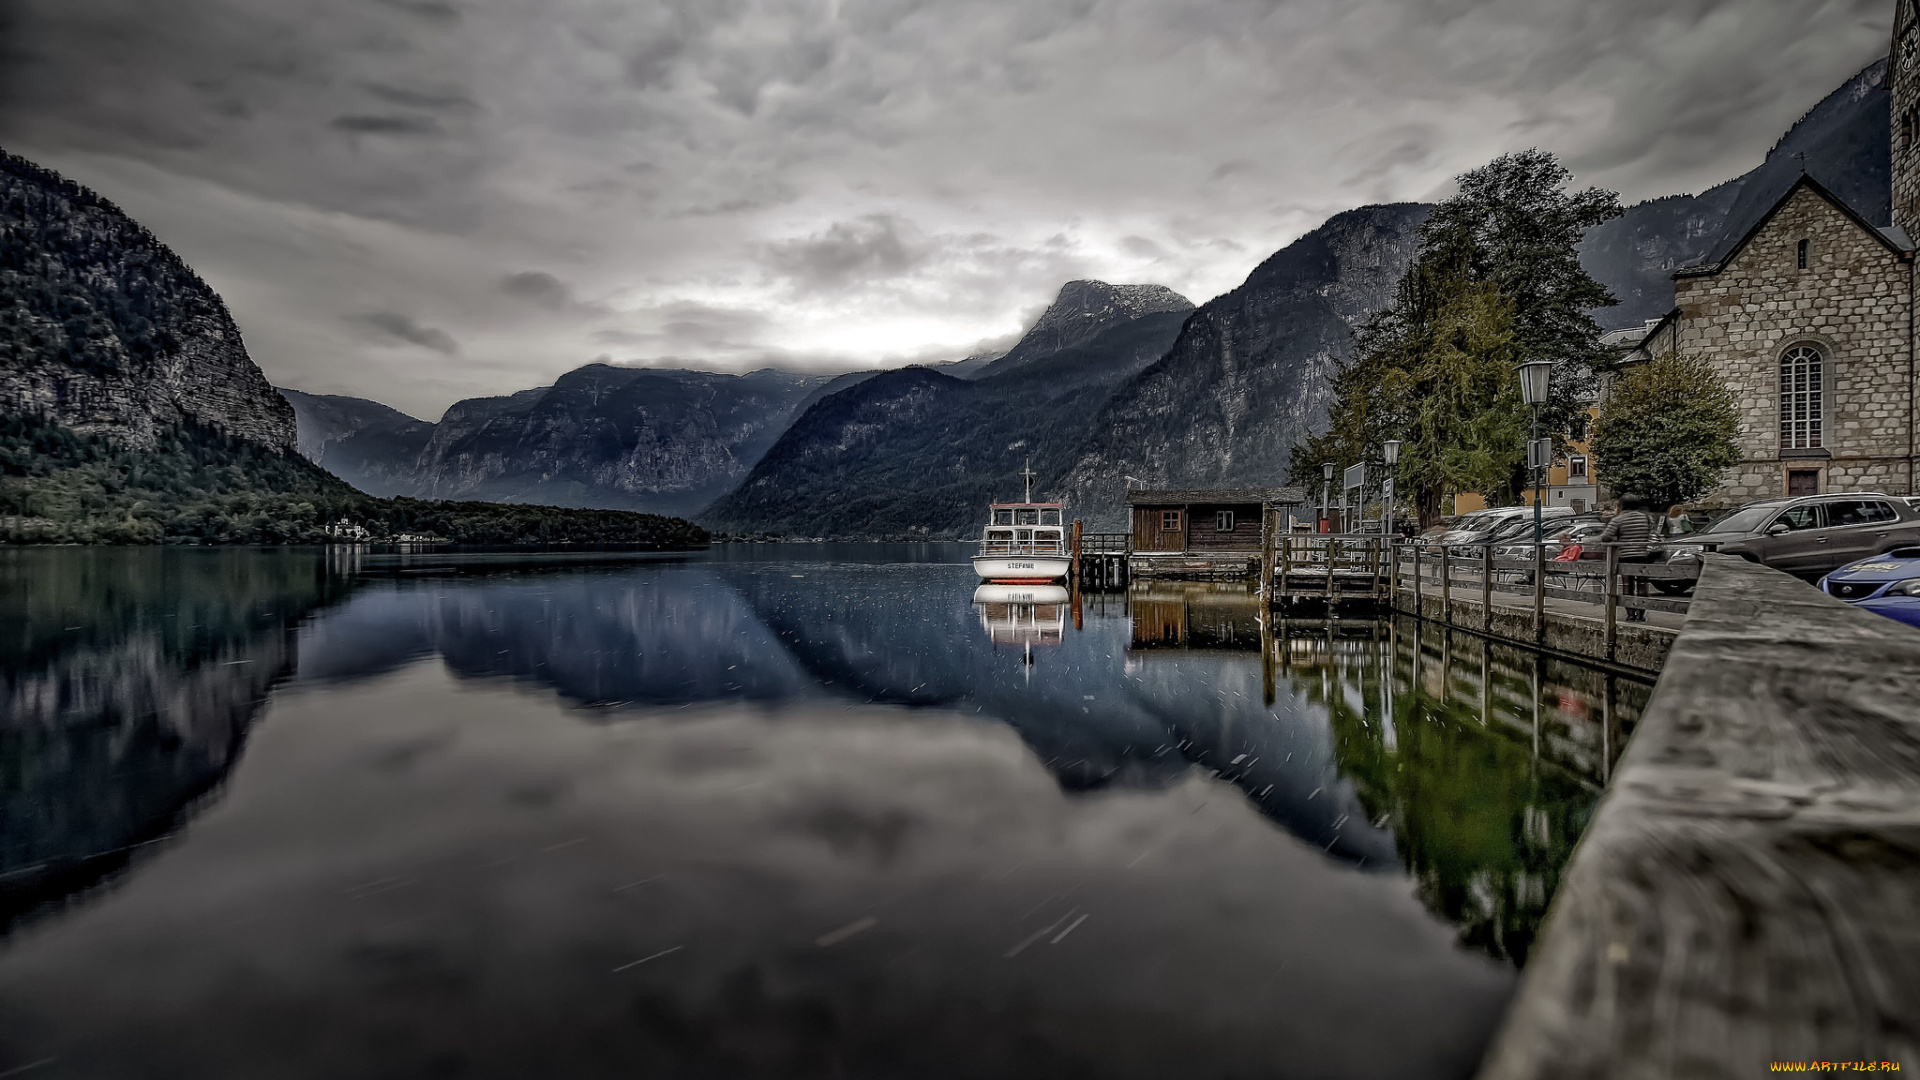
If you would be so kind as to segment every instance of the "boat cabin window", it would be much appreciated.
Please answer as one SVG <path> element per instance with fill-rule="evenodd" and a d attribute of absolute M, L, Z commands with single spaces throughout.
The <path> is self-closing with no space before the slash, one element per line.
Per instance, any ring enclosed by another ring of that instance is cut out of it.
<path fill-rule="evenodd" d="M 1023 541 L 1031 541 L 1033 537 L 1033 531 L 1030 529 L 1016 529 L 1017 539 Z"/>
<path fill-rule="evenodd" d="M 1010 509 L 1001 509 L 993 511 L 993 517 L 992 524 L 997 525 L 1010 525 L 1014 524 L 1014 511 Z"/>
<path fill-rule="evenodd" d="M 1010 541 L 1014 539 L 1014 532 L 1009 529 L 989 529 L 987 533 L 987 539 L 990 541 Z"/>
<path fill-rule="evenodd" d="M 1034 525 L 1039 523 L 1038 515 L 1039 511 L 1035 509 L 1018 509 L 1016 513 L 1015 524 L 1024 525 Z"/>
<path fill-rule="evenodd" d="M 1039 523 L 1045 525 L 1061 525 L 1061 511 L 1057 509 L 1045 509 L 1040 512 L 1040 518 Z"/>

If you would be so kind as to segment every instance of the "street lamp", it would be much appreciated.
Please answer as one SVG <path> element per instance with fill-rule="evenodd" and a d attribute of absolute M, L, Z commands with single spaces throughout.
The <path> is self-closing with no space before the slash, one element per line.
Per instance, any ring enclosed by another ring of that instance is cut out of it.
<path fill-rule="evenodd" d="M 1383 537 L 1388 543 L 1392 543 L 1393 531 L 1394 504 L 1397 497 L 1397 475 L 1395 469 L 1402 445 L 1400 440 L 1386 440 L 1382 446 L 1382 455 L 1388 474 L 1385 496 L 1385 520 L 1383 530 Z"/>
<path fill-rule="evenodd" d="M 1538 433 L 1540 409 L 1547 403 L 1553 362 L 1544 360 L 1524 363 L 1518 369 L 1523 402 L 1531 411 L 1532 433 L 1528 446 L 1528 463 L 1535 473 L 1534 498 L 1534 541 L 1537 546 L 1543 542 L 1542 499 L 1548 453 L 1542 446 Z"/>
<path fill-rule="evenodd" d="M 1330 486 L 1336 467 L 1334 463 L 1328 462 L 1323 464 L 1323 490 L 1321 504 L 1321 529 L 1323 533 L 1330 532 Z"/>

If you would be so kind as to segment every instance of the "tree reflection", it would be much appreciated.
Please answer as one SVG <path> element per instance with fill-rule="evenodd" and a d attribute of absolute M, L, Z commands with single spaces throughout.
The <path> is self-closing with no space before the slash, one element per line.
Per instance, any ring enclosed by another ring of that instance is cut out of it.
<path fill-rule="evenodd" d="M 14 549 L 0 555 L 0 934 L 34 911 L 86 890 L 125 867 L 145 844 L 170 832 L 229 772 L 271 687 L 294 670 L 295 628 L 309 613 L 345 593 L 352 580 L 320 551 L 272 553 L 229 549 Z"/>
<path fill-rule="evenodd" d="M 1411 620 L 1360 626 L 1282 624 L 1274 646 L 1281 671 L 1294 690 L 1325 707 L 1340 768 L 1373 822 L 1387 827 L 1425 905 L 1460 928 L 1461 942 L 1495 957 L 1523 964 L 1570 856 L 1604 788 L 1613 761 L 1651 691 L 1645 684 Z"/>

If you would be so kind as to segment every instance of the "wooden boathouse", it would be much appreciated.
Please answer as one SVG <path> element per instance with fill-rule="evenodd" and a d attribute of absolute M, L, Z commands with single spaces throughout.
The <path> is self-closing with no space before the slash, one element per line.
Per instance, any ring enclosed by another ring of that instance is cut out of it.
<path fill-rule="evenodd" d="M 1291 530 L 1304 513 L 1306 500 L 1299 488 L 1250 488 L 1246 489 L 1131 490 L 1126 494 L 1132 522 L 1129 547 L 1128 572 L 1134 578 L 1242 579 L 1259 578 L 1270 529 Z"/>

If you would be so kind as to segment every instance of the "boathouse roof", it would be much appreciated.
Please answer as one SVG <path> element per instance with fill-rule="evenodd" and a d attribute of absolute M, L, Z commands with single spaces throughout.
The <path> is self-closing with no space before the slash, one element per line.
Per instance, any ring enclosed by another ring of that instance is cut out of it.
<path fill-rule="evenodd" d="M 1128 490 L 1126 498 L 1127 505 L 1166 506 L 1204 504 L 1234 504 L 1299 505 L 1307 502 L 1303 489 L 1295 487 L 1271 487 L 1273 488 Z"/>

